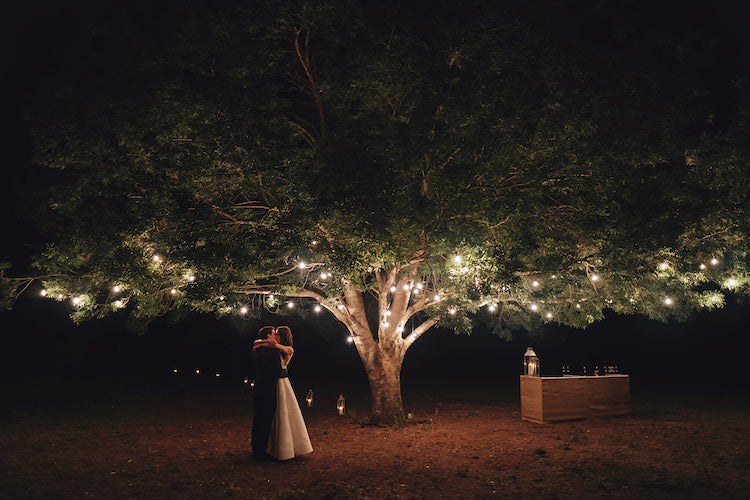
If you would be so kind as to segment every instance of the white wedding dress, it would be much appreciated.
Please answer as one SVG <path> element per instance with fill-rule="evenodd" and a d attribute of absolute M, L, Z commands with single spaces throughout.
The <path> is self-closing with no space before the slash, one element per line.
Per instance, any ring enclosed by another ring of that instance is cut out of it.
<path fill-rule="evenodd" d="M 277 460 L 287 460 L 299 456 L 311 453 L 313 450 L 300 408 L 288 377 L 284 376 L 277 381 L 277 406 L 267 448 L 267 452 Z M 287 368 L 286 363 L 282 360 L 282 370 Z"/>

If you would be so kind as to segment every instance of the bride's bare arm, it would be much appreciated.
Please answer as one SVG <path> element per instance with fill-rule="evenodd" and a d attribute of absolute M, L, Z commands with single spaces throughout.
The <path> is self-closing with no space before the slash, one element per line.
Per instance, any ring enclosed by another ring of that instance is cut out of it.
<path fill-rule="evenodd" d="M 283 355 L 286 362 L 288 363 L 294 353 L 294 349 L 290 346 L 286 346 L 278 343 L 270 339 L 259 339 L 254 341 L 253 349 L 257 349 L 257 348 L 262 346 L 274 348 L 278 349 Z"/>

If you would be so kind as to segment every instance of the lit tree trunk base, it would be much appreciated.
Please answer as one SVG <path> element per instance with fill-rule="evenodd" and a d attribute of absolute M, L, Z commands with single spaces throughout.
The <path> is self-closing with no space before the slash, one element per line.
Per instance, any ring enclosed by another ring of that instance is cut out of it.
<path fill-rule="evenodd" d="M 401 392 L 400 375 L 401 362 L 396 364 L 399 366 L 387 366 L 384 364 L 367 370 L 371 392 L 371 410 L 370 423 L 377 425 L 391 425 L 399 423 L 403 421 L 405 417 Z"/>

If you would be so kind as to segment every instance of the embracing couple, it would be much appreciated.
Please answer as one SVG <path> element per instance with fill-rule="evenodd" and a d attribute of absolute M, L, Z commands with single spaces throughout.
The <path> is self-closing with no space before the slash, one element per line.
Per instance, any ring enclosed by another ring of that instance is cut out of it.
<path fill-rule="evenodd" d="M 290 327 L 284 326 L 276 327 L 266 326 L 259 330 L 259 338 L 254 341 L 252 356 L 255 369 L 255 383 L 253 391 L 252 457 L 259 460 L 287 460 L 313 451 L 300 408 L 287 375 L 287 366 L 294 352 Z"/>

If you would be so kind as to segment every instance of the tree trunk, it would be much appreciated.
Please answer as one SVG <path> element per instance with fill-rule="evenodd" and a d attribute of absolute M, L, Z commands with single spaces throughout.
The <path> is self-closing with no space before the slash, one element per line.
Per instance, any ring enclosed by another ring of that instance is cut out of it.
<path fill-rule="evenodd" d="M 404 420 L 403 400 L 402 402 L 400 375 L 403 360 L 399 357 L 395 358 L 387 356 L 379 350 L 369 363 L 364 363 L 370 385 L 372 410 L 371 417 L 371 422 L 375 424 L 393 424 Z"/>

